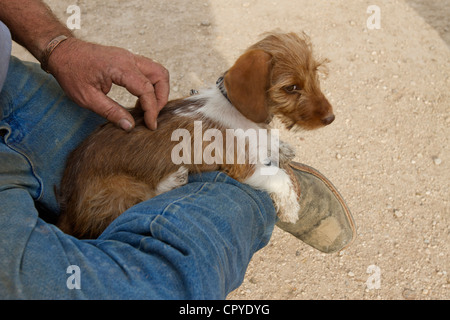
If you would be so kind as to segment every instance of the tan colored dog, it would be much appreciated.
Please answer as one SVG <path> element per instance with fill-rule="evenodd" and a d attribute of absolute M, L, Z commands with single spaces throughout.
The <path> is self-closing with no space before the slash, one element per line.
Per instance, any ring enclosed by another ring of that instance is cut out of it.
<path fill-rule="evenodd" d="M 290 148 L 284 144 L 277 145 L 277 138 L 268 126 L 273 116 L 278 116 L 288 129 L 296 128 L 313 129 L 330 124 L 334 119 L 332 107 L 321 91 L 318 76 L 318 68 L 322 64 L 313 58 L 309 39 L 304 35 L 272 33 L 248 49 L 213 87 L 195 96 L 170 102 L 161 112 L 158 119 L 158 130 L 152 131 L 145 127 L 142 110 L 138 104 L 133 112 L 137 127 L 129 134 L 109 123 L 99 128 L 70 155 L 62 182 L 60 193 L 62 213 L 58 225 L 62 230 L 79 238 L 96 238 L 117 217 L 132 206 L 187 183 L 187 174 L 206 171 L 223 171 L 234 179 L 270 193 L 281 221 L 296 222 L 299 209 L 298 191 L 285 168 L 294 155 Z M 244 143 L 244 148 L 239 148 L 239 141 Z M 185 137 L 195 137 L 193 141 Z"/>

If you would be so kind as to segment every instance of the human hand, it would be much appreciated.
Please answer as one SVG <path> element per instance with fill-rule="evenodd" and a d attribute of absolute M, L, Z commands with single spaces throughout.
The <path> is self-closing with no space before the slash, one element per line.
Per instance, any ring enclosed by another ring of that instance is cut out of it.
<path fill-rule="evenodd" d="M 136 55 L 124 49 L 99 45 L 86 42 L 73 38 L 69 38 L 58 46 L 51 55 L 48 62 L 48 70 L 56 78 L 60 85 L 69 97 L 80 106 L 91 110 L 117 125 L 126 131 L 134 129 L 135 122 L 130 113 L 106 95 L 111 89 L 113 83 L 125 88 L 132 94 L 137 96 L 144 112 L 145 122 L 148 128 L 156 131 L 157 125 L 157 119 L 159 112 L 167 103 L 170 89 L 168 72 L 164 67 L 148 58 Z"/>

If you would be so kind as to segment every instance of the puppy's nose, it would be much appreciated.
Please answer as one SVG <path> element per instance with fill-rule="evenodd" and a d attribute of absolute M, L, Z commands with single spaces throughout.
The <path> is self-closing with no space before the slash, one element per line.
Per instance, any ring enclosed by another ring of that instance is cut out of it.
<path fill-rule="evenodd" d="M 324 125 L 328 125 L 332 123 L 335 119 L 335 116 L 336 115 L 332 114 L 327 116 L 321 120 Z"/>

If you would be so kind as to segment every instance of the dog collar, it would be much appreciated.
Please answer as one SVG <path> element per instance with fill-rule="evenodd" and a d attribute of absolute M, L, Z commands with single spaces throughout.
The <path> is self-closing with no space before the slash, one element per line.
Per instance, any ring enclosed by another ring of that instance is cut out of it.
<path fill-rule="evenodd" d="M 216 83 L 217 88 L 221 91 L 222 95 L 232 104 L 232 103 L 229 98 L 224 84 L 224 75 L 219 78 Z"/>

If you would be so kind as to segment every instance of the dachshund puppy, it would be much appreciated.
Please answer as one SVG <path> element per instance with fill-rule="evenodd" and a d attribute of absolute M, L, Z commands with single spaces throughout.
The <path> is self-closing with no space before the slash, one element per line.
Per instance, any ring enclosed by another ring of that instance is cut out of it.
<path fill-rule="evenodd" d="M 275 115 L 289 129 L 315 129 L 331 124 L 335 118 L 332 107 L 321 91 L 317 72 L 323 63 L 314 59 L 308 36 L 291 33 L 271 33 L 249 48 L 219 80 L 215 86 L 188 98 L 171 101 L 161 111 L 158 120 L 158 128 L 155 132 L 146 128 L 139 102 L 132 112 L 136 120 L 136 128 L 129 134 L 109 123 L 101 126 L 69 156 L 63 177 L 59 197 L 62 211 L 58 225 L 62 230 L 79 238 L 97 238 L 113 220 L 132 206 L 187 183 L 188 174 L 209 171 L 222 171 L 234 179 L 270 194 L 280 219 L 287 222 L 294 222 L 298 219 L 299 203 L 299 193 L 297 181 L 291 177 L 287 165 L 294 156 L 292 149 L 280 141 L 276 130 L 270 128 L 269 124 Z"/>

